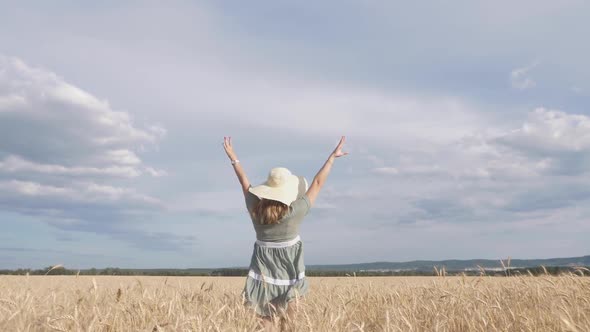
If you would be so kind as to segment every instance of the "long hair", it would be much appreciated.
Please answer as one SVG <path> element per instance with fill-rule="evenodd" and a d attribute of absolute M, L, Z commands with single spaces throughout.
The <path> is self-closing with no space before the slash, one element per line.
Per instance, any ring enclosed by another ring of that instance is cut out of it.
<path fill-rule="evenodd" d="M 279 220 L 285 216 L 289 210 L 289 206 L 281 202 L 273 200 L 265 199 L 261 199 L 254 208 L 252 212 L 254 219 L 258 221 L 260 224 L 267 225 L 279 223 Z"/>

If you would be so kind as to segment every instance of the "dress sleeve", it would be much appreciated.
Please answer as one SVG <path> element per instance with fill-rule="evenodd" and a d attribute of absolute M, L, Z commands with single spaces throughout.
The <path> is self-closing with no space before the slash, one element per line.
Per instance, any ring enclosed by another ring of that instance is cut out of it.
<path fill-rule="evenodd" d="M 296 214 L 303 216 L 307 215 L 311 207 L 311 205 L 308 197 L 307 194 L 305 194 L 299 198 L 292 203 L 291 202 L 291 206 L 293 209 L 293 213 Z"/>
<path fill-rule="evenodd" d="M 252 212 L 254 208 L 259 201 L 260 199 L 255 195 L 248 191 L 245 195 L 245 201 L 247 209 L 250 212 Z M 252 187 L 251 185 L 249 188 Z"/>

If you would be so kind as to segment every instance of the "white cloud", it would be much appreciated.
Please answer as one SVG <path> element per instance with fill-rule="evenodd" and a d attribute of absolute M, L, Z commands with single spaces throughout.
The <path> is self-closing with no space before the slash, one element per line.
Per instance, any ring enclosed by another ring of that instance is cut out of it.
<path fill-rule="evenodd" d="M 175 212 L 188 212 L 219 215 L 230 215 L 234 213 L 247 213 L 245 209 L 245 203 L 243 195 L 239 190 L 230 190 L 228 191 L 199 191 L 170 200 L 167 206 L 167 210 Z"/>
<path fill-rule="evenodd" d="M 580 95 L 584 94 L 584 89 L 580 88 L 582 87 L 576 86 L 575 85 L 571 87 L 572 92 L 573 92 Z"/>
<path fill-rule="evenodd" d="M 526 120 L 520 128 L 500 133 L 467 135 L 454 142 L 438 146 L 438 151 L 417 155 L 412 158 L 400 158 L 396 164 L 381 165 L 372 169 L 375 174 L 392 175 L 434 176 L 447 175 L 456 178 L 485 178 L 503 179 L 511 181 L 520 180 L 557 173 L 571 176 L 588 171 L 583 165 L 590 166 L 590 118 L 584 115 L 569 114 L 561 111 L 538 108 L 528 113 Z"/>
<path fill-rule="evenodd" d="M 68 83 L 53 73 L 43 69 L 30 67 L 18 58 L 0 56 L 0 146 L 0 153 L 15 155 L 34 162 L 55 164 L 67 167 L 101 167 L 119 164 L 132 165 L 141 165 L 141 160 L 133 151 L 147 144 L 155 145 L 165 133 L 165 129 L 159 126 L 151 125 L 144 129 L 136 127 L 128 113 L 113 110 L 107 101 L 99 99 L 77 87 Z"/>
<path fill-rule="evenodd" d="M 587 218 L 582 212 L 577 213 L 574 219 L 564 222 L 562 215 L 570 214 L 590 201 L 590 145 L 587 138 L 590 134 L 589 116 L 539 108 L 529 112 L 525 120 L 515 129 L 502 132 L 473 134 L 448 144 L 436 145 L 425 151 L 402 150 L 390 163 L 371 155 L 374 166 L 369 170 L 378 177 L 371 184 L 380 198 L 364 198 L 365 204 L 356 204 L 355 215 L 376 214 L 376 218 L 387 220 L 394 225 L 410 224 L 417 226 L 423 222 L 442 223 L 459 223 L 488 222 L 492 224 L 501 223 L 520 230 L 534 227 L 534 220 L 543 220 L 543 224 L 552 225 L 547 221 L 552 218 L 561 218 L 563 225 L 574 225 Z M 375 206 L 395 206 L 395 211 L 375 213 Z"/>
<path fill-rule="evenodd" d="M 374 172 L 379 174 L 390 175 L 396 175 L 400 174 L 400 172 L 397 168 L 393 167 L 378 167 L 373 169 Z"/>
<path fill-rule="evenodd" d="M 136 177 L 141 175 L 141 171 L 134 167 L 124 166 L 113 166 L 101 168 L 95 167 L 66 167 L 61 165 L 36 163 L 26 160 L 18 156 L 10 155 L 0 161 L 0 173 L 41 173 L 51 175 L 91 176 L 105 176 L 132 177 Z M 159 176 L 160 172 L 156 172 L 151 168 L 146 168 L 146 172 L 153 176 Z"/>
<path fill-rule="evenodd" d="M 537 66 L 539 65 L 539 61 L 535 61 L 527 66 L 515 69 L 511 71 L 510 75 L 510 79 L 512 87 L 517 89 L 524 90 L 532 88 L 536 86 L 536 81 L 529 76 L 529 72 Z"/>
<path fill-rule="evenodd" d="M 444 170 L 442 169 L 440 165 L 421 165 L 417 164 L 415 165 L 408 165 L 400 167 L 379 167 L 372 169 L 376 174 L 391 175 L 422 175 L 420 176 L 432 175 L 443 174 Z"/>
<path fill-rule="evenodd" d="M 155 169 L 151 167 L 145 167 L 145 172 L 155 177 L 160 177 L 168 175 L 168 172 L 164 170 Z"/>
<path fill-rule="evenodd" d="M 131 187 L 133 182 L 122 186 L 115 181 L 138 178 L 144 174 L 155 177 L 165 176 L 167 172 L 144 164 L 139 154 L 152 147 L 157 147 L 158 142 L 166 135 L 166 130 L 160 125 L 147 125 L 143 128 L 137 127 L 128 113 L 114 110 L 106 100 L 100 99 L 81 89 L 66 82 L 55 74 L 45 69 L 30 67 L 18 58 L 0 56 L 0 205 L 3 210 L 35 216 L 58 228 L 106 234 L 118 239 L 124 238 L 137 245 L 142 245 L 144 239 L 150 237 L 149 233 L 132 225 L 138 217 L 145 218 L 157 211 L 164 211 L 165 205 L 159 199 L 140 192 Z M 171 248 L 171 238 L 161 236 L 164 245 Z M 159 245 L 145 244 L 146 248 Z M 155 237 L 152 243 L 159 241 Z"/>
<path fill-rule="evenodd" d="M 110 186 L 84 181 L 71 182 L 66 186 L 57 186 L 39 183 L 31 181 L 11 180 L 0 181 L 0 204 L 10 202 L 12 206 L 6 206 L 6 208 L 13 208 L 22 210 L 39 206 L 53 206 L 55 211 L 64 210 L 60 213 L 67 216 L 75 215 L 79 212 L 69 211 L 62 207 L 75 207 L 79 203 L 84 203 L 100 205 L 114 205 L 114 208 L 118 209 L 122 206 L 128 207 L 132 206 L 136 207 L 141 206 L 148 208 L 159 208 L 163 206 L 159 199 L 140 193 L 133 189 Z M 84 218 L 83 214 L 77 218 Z"/>
<path fill-rule="evenodd" d="M 547 154 L 563 152 L 590 152 L 590 118 L 584 115 L 570 114 L 557 110 L 550 110 L 540 107 L 529 113 L 528 119 L 520 128 L 495 139 L 496 141 L 516 149 L 533 152 L 541 154 L 545 153 Z"/>
<path fill-rule="evenodd" d="M 7 95 L 3 96 L 0 96 L 0 112 L 7 111 L 20 108 L 26 106 L 26 101 L 24 97 L 23 96 L 15 95 Z"/>
<path fill-rule="evenodd" d="M 67 198 L 74 197 L 73 191 L 67 188 L 62 188 L 50 186 L 45 186 L 38 183 L 23 181 L 12 180 L 10 181 L 6 181 L 0 182 L 0 190 L 5 191 L 4 194 L 7 195 L 11 193 L 16 196 L 16 195 L 31 196 L 50 196 Z"/>
<path fill-rule="evenodd" d="M 19 59 L 0 55 L 0 144 L 0 170 L 15 172 L 20 171 L 28 171 L 48 174 L 71 175 L 108 175 L 130 177 L 135 177 L 145 173 L 156 176 L 153 167 L 145 166 L 137 153 L 148 146 L 155 146 L 166 133 L 165 129 L 158 125 L 147 125 L 145 130 L 136 127 L 128 113 L 113 110 L 107 101 L 99 99 L 77 87 L 68 83 L 53 73 L 43 69 L 30 67 Z"/>
<path fill-rule="evenodd" d="M 337 137 L 343 133 L 352 136 L 389 139 L 400 142 L 410 142 L 418 145 L 423 141 L 448 142 L 489 125 L 490 117 L 483 113 L 474 112 L 475 105 L 463 98 L 447 95 L 438 96 L 403 94 L 379 91 L 342 84 L 328 84 L 288 78 L 270 76 L 260 81 L 230 73 L 216 74 L 205 80 L 210 89 L 199 89 L 206 92 L 199 96 L 200 103 L 204 103 L 203 112 L 207 112 L 216 118 L 226 118 L 244 125 L 275 130 L 290 130 L 305 135 Z M 232 98 L 227 98 L 226 90 L 232 91 Z M 238 108 L 239 116 L 235 115 Z"/>

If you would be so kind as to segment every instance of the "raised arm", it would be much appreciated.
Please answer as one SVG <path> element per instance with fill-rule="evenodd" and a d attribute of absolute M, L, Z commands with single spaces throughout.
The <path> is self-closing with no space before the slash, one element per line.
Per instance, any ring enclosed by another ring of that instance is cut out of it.
<path fill-rule="evenodd" d="M 250 183 L 233 149 L 231 141 L 231 137 L 224 137 L 224 148 L 226 153 L 233 165 L 234 170 L 242 187 L 243 193 L 247 194 Z"/>
<path fill-rule="evenodd" d="M 342 152 L 342 148 L 344 144 L 345 140 L 345 136 L 342 136 L 340 141 L 336 148 L 330 155 L 326 161 L 323 166 L 318 172 L 314 178 L 310 186 L 307 191 L 307 195 L 310 201 L 311 205 L 313 205 L 318 194 L 326 180 L 328 175 L 335 160 L 335 159 L 348 154 L 348 152 Z"/>

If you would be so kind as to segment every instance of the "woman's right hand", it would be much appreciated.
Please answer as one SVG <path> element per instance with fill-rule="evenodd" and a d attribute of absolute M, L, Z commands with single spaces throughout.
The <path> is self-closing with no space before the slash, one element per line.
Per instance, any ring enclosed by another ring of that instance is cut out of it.
<path fill-rule="evenodd" d="M 343 153 L 342 148 L 345 142 L 345 136 L 342 136 L 340 141 L 335 149 L 332 153 L 331 155 L 335 157 L 336 158 L 348 155 L 348 152 L 344 152 Z"/>
<path fill-rule="evenodd" d="M 345 142 L 345 136 L 342 136 L 340 141 L 334 150 L 314 178 L 309 188 L 306 193 L 308 197 L 310 203 L 312 207 L 331 169 L 334 159 L 347 155 L 348 155 L 348 152 L 343 152 L 342 148 Z"/>

